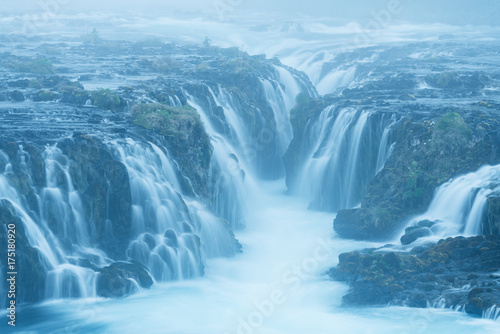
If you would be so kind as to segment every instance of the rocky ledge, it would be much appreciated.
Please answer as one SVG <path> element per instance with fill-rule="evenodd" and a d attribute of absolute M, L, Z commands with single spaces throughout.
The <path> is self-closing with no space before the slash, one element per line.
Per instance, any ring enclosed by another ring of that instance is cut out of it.
<path fill-rule="evenodd" d="M 349 292 L 343 298 L 344 305 L 384 305 L 388 304 L 415 307 L 437 306 L 464 310 L 469 314 L 480 317 L 491 307 L 500 305 L 500 235 L 487 235 L 468 238 L 458 237 L 442 240 L 437 243 L 413 248 L 410 252 L 394 251 L 387 252 L 382 249 L 370 249 L 340 254 L 338 267 L 329 270 L 329 275 L 335 280 L 348 282 L 350 287 Z"/>

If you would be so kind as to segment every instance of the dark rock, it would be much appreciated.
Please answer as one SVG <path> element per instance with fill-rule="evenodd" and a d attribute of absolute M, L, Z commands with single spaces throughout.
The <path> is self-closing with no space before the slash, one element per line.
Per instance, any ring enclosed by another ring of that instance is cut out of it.
<path fill-rule="evenodd" d="M 432 235 L 431 227 L 437 223 L 428 220 L 424 220 L 417 223 L 417 225 L 409 227 L 405 229 L 405 233 L 400 240 L 402 245 L 407 245 L 412 243 L 419 238 L 426 237 Z"/>
<path fill-rule="evenodd" d="M 96 139 L 85 135 L 77 135 L 73 138 L 64 140 L 57 145 L 76 164 L 71 164 L 71 173 L 74 186 L 79 192 L 82 198 L 85 210 L 90 218 L 90 222 L 93 227 L 93 240 L 105 251 L 115 259 L 125 259 L 125 252 L 130 241 L 132 224 L 131 211 L 131 195 L 128 171 L 124 165 L 112 157 L 107 147 Z M 59 233 L 57 228 L 54 233 Z"/>
<path fill-rule="evenodd" d="M 195 110 L 189 107 L 181 108 L 171 107 L 163 104 L 154 103 L 150 104 L 141 104 L 135 105 L 132 109 L 133 121 L 139 126 L 156 131 L 165 137 L 165 144 L 174 157 L 178 162 L 183 173 L 189 178 L 190 182 L 185 184 L 187 192 L 194 192 L 201 196 L 208 198 L 208 170 L 210 166 L 212 154 L 212 149 L 209 138 L 200 117 Z M 195 189 L 188 189 L 192 186 Z"/>
<path fill-rule="evenodd" d="M 480 316 L 493 305 L 500 305 L 500 286 L 497 276 L 490 274 L 491 270 L 496 270 L 500 265 L 500 235 L 491 235 L 468 238 L 460 237 L 442 240 L 436 244 L 421 246 L 419 252 L 405 253 L 391 252 L 385 253 L 367 250 L 339 254 L 339 266 L 329 271 L 329 275 L 334 279 L 348 282 L 350 286 L 349 293 L 342 299 L 345 305 L 381 305 L 390 303 L 396 305 L 407 305 L 411 307 L 426 307 L 444 299 L 445 307 L 465 307 L 466 312 L 473 315 Z M 464 290 L 464 286 L 470 286 L 469 290 Z"/>
<path fill-rule="evenodd" d="M 154 249 L 156 246 L 156 242 L 155 238 L 152 234 L 148 233 L 145 233 L 143 236 L 143 240 L 148 246 L 150 250 Z"/>
<path fill-rule="evenodd" d="M 25 99 L 25 97 L 23 93 L 18 90 L 15 90 L 10 93 L 10 97 L 13 101 L 18 102 L 23 102 Z"/>
<path fill-rule="evenodd" d="M 172 247 L 178 247 L 178 242 L 176 233 L 172 230 L 171 229 L 167 229 L 164 234 L 165 242 L 168 245 Z"/>
<path fill-rule="evenodd" d="M 97 279 L 97 295 L 104 297 L 122 297 L 134 292 L 135 292 L 135 285 L 129 280 L 132 279 L 142 288 L 150 288 L 153 283 L 153 281 L 143 265 L 137 262 L 116 262 L 108 266 L 100 269 L 99 270 L 99 275 Z"/>

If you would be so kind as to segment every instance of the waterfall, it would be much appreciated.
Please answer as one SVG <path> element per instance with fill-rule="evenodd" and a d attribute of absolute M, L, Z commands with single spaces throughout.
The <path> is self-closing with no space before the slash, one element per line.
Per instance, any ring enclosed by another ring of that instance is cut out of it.
<path fill-rule="evenodd" d="M 264 88 L 265 96 L 273 111 L 276 127 L 275 131 L 278 138 L 277 147 L 279 154 L 283 155 L 292 139 L 293 135 L 293 130 L 291 125 L 289 112 L 293 106 L 289 101 L 285 102 L 287 99 L 287 95 L 277 82 L 263 79 L 261 79 L 261 83 Z"/>
<path fill-rule="evenodd" d="M 214 211 L 219 215 L 227 219 L 233 228 L 238 229 L 244 226 L 243 215 L 244 217 L 244 197 L 245 193 L 243 184 L 245 177 L 245 166 L 243 157 L 238 155 L 237 151 L 229 141 L 223 136 L 216 132 L 209 117 L 204 108 L 199 105 L 196 99 L 188 93 L 184 92 L 188 100 L 188 103 L 197 110 L 205 126 L 207 132 L 210 136 L 213 149 L 213 155 L 210 168 L 210 192 L 212 196 Z M 233 123 L 233 127 L 238 126 Z"/>
<path fill-rule="evenodd" d="M 348 86 L 354 79 L 357 68 L 356 66 L 352 66 L 347 68 L 339 68 L 332 71 L 324 76 L 317 84 L 317 88 L 319 93 L 323 95 L 334 92 L 336 89 Z"/>
<path fill-rule="evenodd" d="M 170 106 L 175 107 L 176 107 L 176 104 L 174 100 L 171 96 L 168 96 Z"/>
<path fill-rule="evenodd" d="M 182 104 L 178 96 L 176 95 L 173 96 L 175 97 L 169 96 L 168 97 L 170 106 L 175 107 L 181 108 L 182 106 Z"/>
<path fill-rule="evenodd" d="M 137 142 L 129 138 L 125 140 L 113 140 L 108 143 L 116 152 L 119 159 L 126 167 L 129 175 L 132 198 L 132 211 L 133 240 L 126 253 L 129 257 L 140 262 L 149 268 L 156 281 L 172 280 L 193 278 L 203 274 L 203 268 L 206 258 L 220 256 L 229 256 L 234 254 L 236 250 L 233 235 L 221 219 L 215 217 L 200 204 L 194 200 L 185 200 L 181 194 L 180 186 L 175 173 L 172 159 L 156 145 L 150 142 L 146 144 Z"/>
<path fill-rule="evenodd" d="M 105 203 L 98 204 L 108 213 L 100 222 L 94 215 L 92 204 L 86 203 L 81 192 L 82 180 L 77 184 L 74 177 L 89 177 L 77 174 L 76 165 L 89 162 L 82 155 L 82 161 L 72 161 L 59 146 L 75 149 L 72 139 L 62 139 L 68 141 L 64 145 L 52 144 L 40 149 L 40 158 L 45 171 L 43 185 L 36 186 L 31 179 L 28 163 L 33 163 L 34 159 L 20 145 L 14 165 L 5 152 L 0 151 L 0 164 L 3 170 L 0 176 L 0 201 L 24 225 L 18 229 L 26 235 L 26 243 L 17 247 L 30 247 L 35 250 L 34 257 L 29 260 L 39 264 L 36 281 L 44 283 L 34 300 L 69 298 L 92 298 L 97 296 L 99 278 L 104 268 L 121 259 L 142 263 L 156 281 L 188 279 L 203 275 L 205 261 L 209 258 L 234 255 L 239 247 L 229 226 L 223 219 L 217 217 L 195 198 L 185 197 L 182 193 L 177 166 L 166 150 L 155 144 L 143 140 L 106 138 L 104 149 L 123 164 L 129 178 L 131 199 L 130 208 L 130 234 L 127 226 L 117 226 L 116 212 L 111 212 L 110 182 L 97 185 L 104 193 Z M 124 245 L 123 252 L 112 256 L 101 249 L 101 239 L 108 243 L 119 243 Z M 128 293 L 139 289 L 139 283 L 129 277 Z M 19 178 L 25 178 L 29 184 L 24 190 L 13 185 L 20 183 Z M 94 145 L 99 145 L 96 136 L 92 138 Z M 85 179 L 83 183 L 96 182 Z M 23 254 L 30 254 L 23 248 Z"/>
<path fill-rule="evenodd" d="M 82 247 L 90 247 L 90 241 L 88 227 L 83 216 L 83 209 L 81 199 L 78 192 L 74 187 L 69 170 L 69 160 L 55 144 L 47 147 L 43 155 L 45 161 L 46 171 L 46 187 L 42 189 L 39 199 L 39 204 L 42 218 L 48 225 L 53 227 L 52 230 L 60 234 L 58 237 L 66 242 L 71 246 L 76 245 Z"/>
<path fill-rule="evenodd" d="M 293 193 L 312 199 L 311 208 L 323 210 L 334 210 L 353 207 L 359 203 L 365 185 L 375 174 L 375 153 L 370 148 L 375 141 L 379 147 L 380 135 L 371 129 L 375 119 L 371 120 L 371 112 L 363 109 L 350 107 L 338 109 L 333 105 L 323 109 L 317 120 L 308 122 L 305 132 L 308 136 L 306 140 L 306 151 L 303 156 L 304 162 L 299 171 L 290 188 Z"/>
<path fill-rule="evenodd" d="M 500 165 L 495 166 L 484 166 L 475 172 L 470 173 L 453 179 L 442 185 L 437 189 L 433 199 L 427 211 L 423 214 L 412 219 L 408 226 L 414 226 L 419 222 L 425 220 L 437 222 L 431 229 L 435 238 L 442 238 L 459 235 L 472 236 L 482 234 L 482 224 L 488 197 L 494 194 L 496 195 L 500 193 Z"/>
<path fill-rule="evenodd" d="M 246 197 L 255 180 L 263 176 L 262 173 L 272 171 L 273 178 L 282 177 L 284 169 L 282 158 L 293 136 L 293 132 L 290 121 L 290 111 L 295 104 L 295 99 L 302 89 L 300 81 L 286 69 L 278 66 L 274 66 L 275 74 L 274 78 L 259 78 L 267 105 L 260 106 L 269 110 L 260 109 L 240 96 L 236 97 L 220 84 L 215 87 L 203 86 L 208 96 L 199 97 L 185 90 L 182 91 L 189 104 L 196 109 L 200 116 L 210 137 L 213 148 L 213 156 L 210 168 L 210 192 L 212 196 L 213 208 L 216 214 L 227 219 L 233 228 L 238 229 L 245 225 L 244 221 Z M 219 110 L 223 112 L 214 116 L 214 110 Z M 273 118 L 273 122 L 269 122 L 269 112 Z"/>

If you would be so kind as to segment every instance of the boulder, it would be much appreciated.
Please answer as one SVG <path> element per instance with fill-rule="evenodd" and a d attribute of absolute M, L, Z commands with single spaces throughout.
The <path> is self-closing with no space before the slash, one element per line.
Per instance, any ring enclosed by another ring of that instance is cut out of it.
<path fill-rule="evenodd" d="M 133 281 L 142 288 L 150 288 L 153 283 L 153 280 L 143 265 L 138 262 L 115 262 L 106 267 L 98 269 L 99 275 L 97 279 L 97 295 L 104 297 L 123 297 L 136 291 L 136 286 Z"/>

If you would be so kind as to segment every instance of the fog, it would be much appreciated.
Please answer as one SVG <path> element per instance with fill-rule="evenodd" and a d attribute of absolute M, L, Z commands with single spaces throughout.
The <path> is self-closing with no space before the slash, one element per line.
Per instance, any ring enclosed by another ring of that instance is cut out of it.
<path fill-rule="evenodd" d="M 167 1 L 151 0 L 133 1 L 129 0 L 113 1 L 105 1 L 91 0 L 87 1 L 65 0 L 31 0 L 15 1 L 10 0 L 2 5 L 2 14 L 14 13 L 35 14 L 42 12 L 48 12 L 54 14 L 60 14 L 80 12 L 106 12 L 153 13 L 159 16 L 174 16 L 182 14 L 190 14 L 206 18 L 228 19 L 236 17 L 249 17 L 257 15 L 292 18 L 312 17 L 334 19 L 341 21 L 355 21 L 361 24 L 371 19 L 379 13 L 392 12 L 392 19 L 396 21 L 418 23 L 443 23 L 455 25 L 498 25 L 497 19 L 500 15 L 500 3 L 495 0 L 485 0 L 480 2 L 469 0 L 442 0 L 438 2 L 430 0 L 415 1 L 411 0 L 317 0 L 310 1 L 294 0 L 275 0 L 271 1 L 261 0 L 203 0 Z"/>

